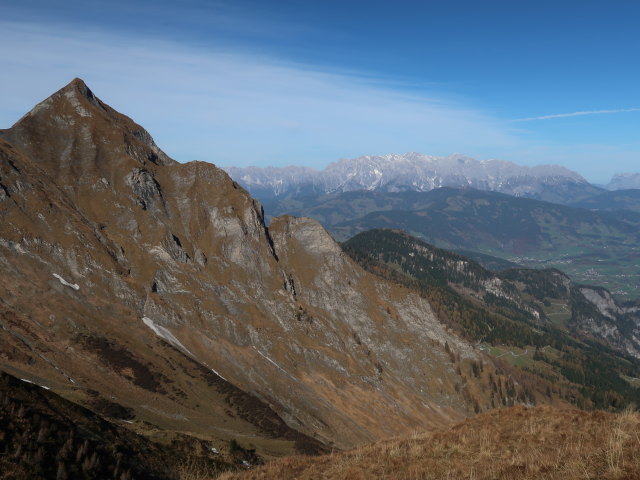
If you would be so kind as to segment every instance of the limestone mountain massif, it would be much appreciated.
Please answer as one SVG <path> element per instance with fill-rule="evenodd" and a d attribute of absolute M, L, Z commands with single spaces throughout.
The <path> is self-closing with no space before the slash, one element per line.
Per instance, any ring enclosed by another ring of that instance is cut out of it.
<path fill-rule="evenodd" d="M 558 165 L 523 166 L 504 160 L 478 160 L 459 154 L 442 157 L 410 152 L 405 154 L 367 155 L 351 159 L 343 159 L 332 163 L 322 170 L 299 166 L 277 167 L 226 167 L 229 174 L 259 199 L 264 200 L 301 197 L 357 191 L 396 192 L 424 192 L 443 187 L 470 188 L 563 203 L 569 201 L 577 201 L 604 191 L 588 183 L 581 175 Z"/>
<path fill-rule="evenodd" d="M 423 428 L 447 424 L 489 405 L 491 392 L 486 375 L 501 375 L 486 359 L 485 377 L 470 379 L 468 365 L 480 360 L 481 353 L 446 328 L 433 313 L 428 301 L 409 289 L 370 274 L 349 258 L 318 222 L 307 218 L 277 217 L 266 228 L 262 206 L 218 167 L 203 162 L 177 163 L 158 148 L 147 131 L 97 98 L 78 78 L 42 102 L 10 128 L 0 131 L 0 366 L 10 374 L 37 383 L 102 414 L 122 420 L 119 411 L 129 412 L 127 420 L 146 432 L 179 432 L 198 436 L 220 445 L 232 439 L 255 447 L 263 457 L 347 447 Z"/>

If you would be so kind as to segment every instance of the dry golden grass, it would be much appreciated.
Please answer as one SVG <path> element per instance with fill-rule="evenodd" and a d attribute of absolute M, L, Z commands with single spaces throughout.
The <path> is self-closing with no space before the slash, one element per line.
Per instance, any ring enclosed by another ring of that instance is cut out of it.
<path fill-rule="evenodd" d="M 619 415 L 546 407 L 531 408 L 516 407 L 497 410 L 472 418 L 445 431 L 433 433 L 416 433 L 407 438 L 389 440 L 343 452 L 317 457 L 288 457 L 247 472 L 221 475 L 220 480 L 265 480 L 272 479 L 329 480 L 405 479 L 410 480 L 433 479 L 608 479 L 640 479 L 640 414 L 628 412 Z"/>

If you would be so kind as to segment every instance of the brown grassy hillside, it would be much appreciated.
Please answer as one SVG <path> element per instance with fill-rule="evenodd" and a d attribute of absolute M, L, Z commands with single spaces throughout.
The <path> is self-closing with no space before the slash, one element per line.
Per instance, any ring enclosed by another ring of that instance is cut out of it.
<path fill-rule="evenodd" d="M 613 414 L 546 407 L 531 408 L 515 407 L 493 411 L 475 417 L 446 430 L 434 433 L 417 433 L 409 437 L 381 442 L 347 451 L 314 458 L 301 456 L 286 458 L 247 472 L 223 475 L 220 479 L 235 480 L 342 479 L 346 480 L 383 479 L 562 479 L 584 478 L 589 479 L 640 479 L 640 413 Z"/>

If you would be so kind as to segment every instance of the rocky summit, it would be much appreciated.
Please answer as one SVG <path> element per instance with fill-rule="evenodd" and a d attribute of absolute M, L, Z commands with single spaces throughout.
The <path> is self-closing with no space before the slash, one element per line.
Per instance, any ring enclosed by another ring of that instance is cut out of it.
<path fill-rule="evenodd" d="M 31 110 L 12 127 L 0 132 L 0 363 L 8 373 L 50 389 L 101 414 L 138 427 L 142 433 L 181 432 L 218 442 L 233 440 L 254 447 L 264 456 L 346 447 L 456 421 L 488 404 L 487 385 L 468 374 L 467 364 L 478 360 L 478 352 L 442 325 L 425 299 L 404 287 L 368 273 L 348 257 L 318 222 L 307 218 L 276 217 L 267 229 L 261 205 L 219 168 L 204 162 L 177 163 L 160 150 L 145 129 L 99 100 L 81 80 L 76 79 Z M 496 370 L 487 362 L 484 376 Z"/>

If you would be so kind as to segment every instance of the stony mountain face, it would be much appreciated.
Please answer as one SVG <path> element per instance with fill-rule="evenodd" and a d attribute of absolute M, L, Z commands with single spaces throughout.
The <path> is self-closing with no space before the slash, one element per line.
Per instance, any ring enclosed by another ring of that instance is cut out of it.
<path fill-rule="evenodd" d="M 428 191 L 442 187 L 469 187 L 481 190 L 487 190 L 563 203 L 570 201 L 577 201 L 602 190 L 591 185 L 580 175 L 563 167 L 553 165 L 532 167 L 520 166 L 511 162 L 496 160 L 480 161 L 460 155 L 437 157 L 412 152 L 402 155 L 364 156 L 353 159 L 344 159 L 331 164 L 321 171 L 295 166 L 278 168 L 272 167 L 262 168 L 254 167 L 242 168 L 232 167 L 226 168 L 230 175 L 259 199 L 279 197 L 313 195 L 360 190 L 390 192 L 415 191 Z"/>
<path fill-rule="evenodd" d="M 423 427 L 445 424 L 488 405 L 487 380 L 466 378 L 466 365 L 481 355 L 440 323 L 425 299 L 405 288 L 369 274 L 350 259 L 315 220 L 284 217 L 274 219 L 266 229 L 261 205 L 223 171 L 205 162 L 177 163 L 162 152 L 144 129 L 99 100 L 78 78 L 33 109 L 11 128 L 0 132 L 0 361 L 4 370 L 60 392 L 65 397 L 97 409 L 96 397 L 131 410 L 136 421 L 168 431 L 188 432 L 217 442 L 232 439 L 252 444 L 264 455 L 280 455 L 297 451 L 318 452 L 322 444 L 345 447 Z M 484 377 L 498 373 L 487 361 Z"/>

